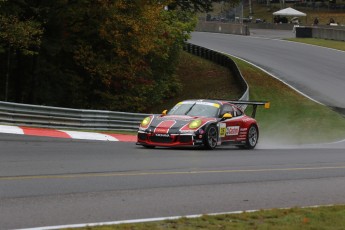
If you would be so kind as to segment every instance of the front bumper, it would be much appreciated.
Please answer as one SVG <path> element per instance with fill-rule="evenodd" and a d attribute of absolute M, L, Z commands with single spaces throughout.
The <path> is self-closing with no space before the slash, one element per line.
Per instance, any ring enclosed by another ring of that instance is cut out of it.
<path fill-rule="evenodd" d="M 152 133 L 142 132 L 139 131 L 137 137 L 137 144 L 139 145 L 160 146 L 166 147 L 181 146 L 189 146 L 202 145 L 202 137 L 198 136 L 193 133 L 183 134 L 156 134 Z"/>

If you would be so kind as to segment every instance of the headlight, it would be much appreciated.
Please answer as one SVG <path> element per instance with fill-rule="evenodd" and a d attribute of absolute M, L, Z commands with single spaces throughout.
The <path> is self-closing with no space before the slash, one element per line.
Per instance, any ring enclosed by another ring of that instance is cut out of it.
<path fill-rule="evenodd" d="M 200 126 L 202 123 L 202 121 L 198 119 L 196 120 L 192 120 L 194 121 L 190 122 L 189 127 L 191 129 L 195 129 L 199 127 L 200 127 Z"/>
<path fill-rule="evenodd" d="M 141 126 L 144 127 L 145 127 L 150 123 L 151 119 L 151 117 L 146 117 L 146 119 L 145 117 L 141 123 Z"/>

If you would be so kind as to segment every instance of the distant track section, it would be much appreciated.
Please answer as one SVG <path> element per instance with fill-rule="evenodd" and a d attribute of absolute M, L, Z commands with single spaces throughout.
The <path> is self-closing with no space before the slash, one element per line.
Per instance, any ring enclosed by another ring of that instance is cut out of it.
<path fill-rule="evenodd" d="M 260 67 L 311 98 L 328 106 L 335 107 L 339 111 L 345 108 L 345 74 L 345 52 L 332 49 L 275 39 L 246 36 L 241 36 L 226 34 L 192 32 L 192 38 L 188 41 L 193 44 L 241 58 Z M 261 36 L 264 36 L 265 31 L 261 30 Z M 272 31 L 267 32 L 272 34 Z"/>

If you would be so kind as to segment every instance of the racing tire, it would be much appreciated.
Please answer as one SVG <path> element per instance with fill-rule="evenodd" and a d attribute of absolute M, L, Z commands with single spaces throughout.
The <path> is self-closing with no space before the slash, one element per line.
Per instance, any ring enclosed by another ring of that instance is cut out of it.
<path fill-rule="evenodd" d="M 253 125 L 251 125 L 248 130 L 246 141 L 246 144 L 244 146 L 245 149 L 254 149 L 258 141 L 259 135 L 257 126 Z"/>
<path fill-rule="evenodd" d="M 213 125 L 211 125 L 206 128 L 206 131 L 204 135 L 203 142 L 205 149 L 207 149 L 211 150 L 216 148 L 218 140 L 218 131 L 217 126 Z"/>

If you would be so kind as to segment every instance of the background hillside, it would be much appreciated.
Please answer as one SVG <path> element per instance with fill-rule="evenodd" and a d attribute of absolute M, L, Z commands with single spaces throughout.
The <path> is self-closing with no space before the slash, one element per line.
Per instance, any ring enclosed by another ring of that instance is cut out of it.
<path fill-rule="evenodd" d="M 345 25 L 345 1 L 339 1 L 335 4 L 329 3 L 325 1 L 321 1 L 293 3 L 287 3 L 284 5 L 282 5 L 278 2 L 273 2 L 268 5 L 266 1 L 252 1 L 251 6 L 251 12 L 250 7 L 248 0 L 244 1 L 243 12 L 243 17 L 246 18 L 252 17 L 253 18 L 252 22 L 255 23 L 255 20 L 258 19 L 264 20 L 268 23 L 273 23 L 273 18 L 272 13 L 286 7 L 291 7 L 295 9 L 304 12 L 308 16 L 300 18 L 301 23 L 304 24 L 311 25 L 316 17 L 319 19 L 319 25 L 327 25 L 332 17 L 336 23 L 337 22 L 340 24 Z M 229 4 L 219 3 L 214 3 L 214 11 L 210 12 L 211 18 L 226 18 L 230 21 L 234 20 L 235 16 L 241 16 L 241 7 L 237 7 L 233 5 Z M 206 14 L 199 14 L 199 17 L 204 18 L 206 17 Z"/>

